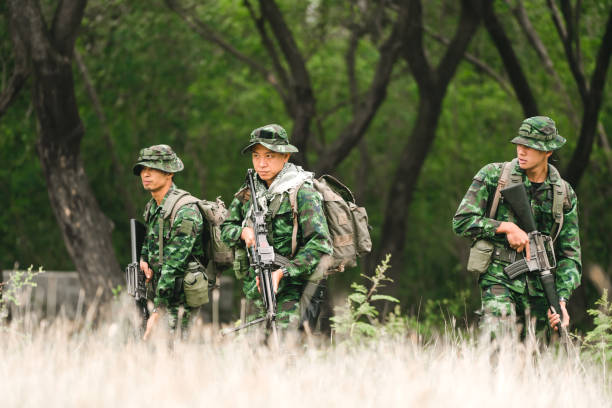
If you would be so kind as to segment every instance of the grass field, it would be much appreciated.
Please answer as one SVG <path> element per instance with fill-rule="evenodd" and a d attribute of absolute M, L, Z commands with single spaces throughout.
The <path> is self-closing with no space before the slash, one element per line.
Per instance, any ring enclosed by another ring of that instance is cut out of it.
<path fill-rule="evenodd" d="M 362 407 L 406 406 L 427 407 L 612 407 L 612 382 L 602 365 L 582 360 L 575 351 L 568 356 L 508 340 L 493 345 L 464 338 L 455 331 L 421 342 L 416 335 L 367 342 L 363 344 L 345 343 L 330 345 L 329 340 L 313 339 L 305 345 L 287 338 L 278 352 L 262 346 L 258 335 L 248 334 L 221 339 L 209 326 L 196 324 L 188 341 L 175 343 L 172 349 L 162 330 L 148 343 L 140 342 L 133 333 L 135 317 L 123 312 L 118 303 L 106 309 L 93 329 L 88 317 L 76 322 L 60 319 L 50 322 L 38 322 L 27 316 L 0 329 L 0 407 L 119 407 L 158 406 L 197 407 L 211 406 L 234 407 L 258 406 L 309 407 L 345 406 Z"/>

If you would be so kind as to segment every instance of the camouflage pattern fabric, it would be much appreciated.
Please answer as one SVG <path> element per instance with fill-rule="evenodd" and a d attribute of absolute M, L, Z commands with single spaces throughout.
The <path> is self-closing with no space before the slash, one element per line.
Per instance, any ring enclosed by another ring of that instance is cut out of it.
<path fill-rule="evenodd" d="M 183 163 L 170 146 L 163 144 L 141 149 L 137 158 L 137 162 L 133 167 L 133 171 L 134 175 L 139 175 L 143 167 L 147 167 L 170 173 L 174 173 L 182 171 L 184 167 Z"/>
<path fill-rule="evenodd" d="M 152 198 L 147 213 L 143 214 L 146 221 L 146 235 L 141 254 L 141 259 L 145 260 L 154 271 L 153 281 L 154 295 L 153 300 L 155 307 L 165 307 L 168 313 L 169 326 L 173 331 L 176 327 L 180 308 L 184 308 L 181 324 L 183 328 L 187 328 L 191 317 L 195 310 L 186 306 L 184 293 L 182 287 L 182 282 L 188 262 L 195 257 L 202 259 L 204 253 L 200 237 L 203 227 L 203 218 L 196 204 L 187 204 L 180 208 L 177 212 L 173 225 L 170 225 L 169 218 L 164 220 L 161 211 L 169 192 L 177 188 L 174 183 L 159 206 Z M 159 222 L 164 222 L 163 229 L 164 233 L 163 248 L 163 264 L 160 266 L 159 245 Z"/>
<path fill-rule="evenodd" d="M 482 312 L 483 317 L 479 323 L 480 329 L 487 333 L 494 333 L 495 335 L 510 334 L 516 334 L 517 327 L 521 329 L 520 335 L 524 338 L 531 324 L 534 324 L 535 332 L 540 336 L 545 336 L 545 338 L 550 338 L 552 332 L 548 324 L 547 313 L 548 305 L 544 297 L 519 294 L 502 285 L 494 285 L 483 287 L 481 292 Z"/>
<path fill-rule="evenodd" d="M 566 139 L 559 135 L 554 122 L 551 118 L 544 116 L 536 116 L 525 119 L 520 126 L 517 136 L 511 140 L 512 143 L 519 144 L 541 151 L 551 151 L 559 149 L 566 143 Z"/>
<path fill-rule="evenodd" d="M 459 235 L 475 239 L 487 239 L 496 246 L 509 248 L 505 234 L 495 234 L 502 221 L 514 221 L 512 212 L 504 202 L 500 201 L 495 219 L 488 218 L 488 210 L 491 204 L 501 172 L 502 163 L 492 163 L 482 168 L 475 176 L 472 183 L 457 210 L 452 223 L 454 231 Z M 569 209 L 564 208 L 564 222 L 555 244 L 557 262 L 556 275 L 556 286 L 559 297 L 569 299 L 573 290 L 581 284 L 581 254 L 578 221 L 578 204 L 576 194 L 568 184 Z M 494 285 L 500 285 L 512 292 L 512 296 L 506 297 L 508 301 L 518 296 L 523 296 L 534 309 L 534 303 L 528 299 L 544 299 L 542 285 L 534 274 L 525 274 L 510 281 L 502 269 L 509 264 L 494 258 L 489 267 L 479 278 L 479 283 L 484 295 L 484 290 Z M 512 174 L 520 176 L 526 188 L 538 230 L 544 234 L 550 235 L 554 222 L 552 211 L 552 186 L 555 182 L 549 170 L 547 178 L 535 191 L 525 173 L 517 164 L 512 170 Z"/>
<path fill-rule="evenodd" d="M 297 196 L 298 223 L 297 240 L 297 252 L 287 267 L 288 275 L 281 279 L 277 294 L 277 319 L 281 327 L 299 321 L 299 301 L 304 289 L 316 270 L 320 260 L 323 255 L 332 253 L 333 249 L 326 219 L 323 211 L 321 195 L 314 189 L 311 182 L 306 182 L 299 190 Z M 293 227 L 293 217 L 287 191 L 281 194 L 281 203 L 275 217 L 268 222 L 269 240 L 275 252 L 285 257 L 290 258 Z M 244 202 L 235 197 L 229 208 L 229 214 L 222 226 L 221 239 L 231 247 L 240 246 L 244 247 L 244 241 L 239 239 L 251 205 L 250 200 Z M 246 297 L 254 301 L 263 316 L 263 304 L 256 286 L 254 272 L 250 271 L 249 275 L 244 279 L 243 288 Z M 256 177 L 256 190 L 269 204 L 277 194 L 267 194 L 268 189 L 266 183 Z M 282 182 L 282 170 L 274 181 Z M 294 165 L 287 163 L 285 167 Z"/>
<path fill-rule="evenodd" d="M 269 149 L 275 152 L 282 153 L 293 153 L 298 152 L 298 148 L 290 144 L 285 129 L 279 125 L 275 124 L 271 124 L 256 129 L 251 132 L 250 137 L 249 144 L 241 150 L 242 154 L 246 153 L 252 147 L 257 144 L 260 144 Z"/>

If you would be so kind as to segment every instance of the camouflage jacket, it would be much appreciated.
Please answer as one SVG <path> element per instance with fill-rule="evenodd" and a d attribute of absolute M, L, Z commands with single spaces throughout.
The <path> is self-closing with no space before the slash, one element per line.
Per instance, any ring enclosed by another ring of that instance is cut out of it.
<path fill-rule="evenodd" d="M 285 300 L 298 300 L 308 279 L 316 269 L 322 255 L 331 254 L 333 250 L 331 239 L 323 209 L 322 197 L 314 188 L 311 182 L 306 181 L 298 191 L 297 198 L 298 223 L 297 240 L 297 251 L 287 267 L 288 276 L 281 280 L 277 295 L 279 303 Z M 275 252 L 290 259 L 293 227 L 293 218 L 287 190 L 282 193 L 280 206 L 272 220 L 268 210 L 268 239 Z M 237 196 L 230 205 L 228 216 L 222 225 L 221 239 L 231 247 L 244 246 L 244 242 L 240 238 L 243 227 L 251 205 L 250 200 L 242 202 Z M 256 299 L 260 297 L 256 287 L 254 274 L 250 273 L 244 282 L 244 291 L 246 296 L 251 299 Z M 256 188 L 259 197 L 264 197 L 268 205 L 277 195 L 268 193 L 267 185 L 257 177 L 256 182 Z M 293 165 L 288 163 L 277 177 L 282 178 L 285 170 Z M 243 186 L 239 191 L 243 190 L 247 186 Z"/>
<path fill-rule="evenodd" d="M 491 241 L 497 246 L 509 247 L 505 234 L 495 234 L 502 221 L 513 221 L 513 216 L 509 208 L 500 200 L 495 219 L 488 218 L 488 214 L 501 172 L 502 163 L 492 163 L 482 168 L 475 176 L 453 219 L 453 229 L 457 234 L 474 239 L 486 239 Z M 581 275 L 581 254 L 578 221 L 578 204 L 575 192 L 568 183 L 568 191 L 569 209 L 564 205 L 564 218 L 563 225 L 555 242 L 555 248 L 557 261 L 556 276 L 556 285 L 559 296 L 568 299 L 572 291 L 580 285 Z M 554 222 L 552 213 L 553 191 L 552 185 L 556 180 L 551 180 L 551 174 L 549 170 L 547 178 L 535 191 L 525 173 L 517 164 L 511 173 L 521 176 L 529 198 L 538 230 L 544 234 L 550 235 Z M 536 277 L 531 274 L 525 274 L 510 281 L 503 271 L 507 263 L 494 259 L 486 272 L 479 277 L 482 288 L 494 284 L 502 284 L 519 293 L 527 292 L 533 296 L 543 296 L 542 288 Z"/>
<path fill-rule="evenodd" d="M 167 193 L 159 206 L 153 198 L 148 205 L 143 216 L 146 221 L 146 234 L 141 253 L 141 259 L 147 262 L 154 272 L 153 282 L 156 287 L 154 302 L 156 307 L 162 306 L 166 307 L 176 305 L 182 298 L 182 288 L 174 287 L 181 282 L 176 279 L 184 277 L 186 265 L 195 257 L 203 257 L 204 253 L 200 237 L 203 227 L 203 218 L 196 204 L 186 204 L 178 210 L 172 226 L 171 227 L 169 217 L 164 220 L 161 213 L 164 204 L 168 195 Z M 163 256 L 162 263 L 160 266 L 159 247 L 159 222 L 163 222 Z M 173 184 L 169 192 L 177 187 Z"/>

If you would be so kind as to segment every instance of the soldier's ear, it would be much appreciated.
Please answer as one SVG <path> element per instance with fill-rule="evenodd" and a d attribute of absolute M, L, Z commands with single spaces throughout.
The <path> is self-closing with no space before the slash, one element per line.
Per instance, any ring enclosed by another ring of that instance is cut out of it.
<path fill-rule="evenodd" d="M 290 153 L 286 153 L 285 155 L 284 162 L 285 163 L 288 161 L 291 155 Z"/>

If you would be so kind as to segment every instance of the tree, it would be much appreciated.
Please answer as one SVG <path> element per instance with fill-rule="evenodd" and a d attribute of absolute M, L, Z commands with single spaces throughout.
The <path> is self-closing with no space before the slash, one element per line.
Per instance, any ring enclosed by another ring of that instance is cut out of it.
<path fill-rule="evenodd" d="M 86 4 L 85 0 L 61 0 L 54 13 L 51 25 L 47 26 L 38 0 L 8 0 L 7 9 L 15 58 L 30 67 L 33 84 L 32 99 L 39 125 L 39 134 L 37 149 L 46 179 L 49 198 L 70 255 L 77 269 L 83 286 L 91 295 L 100 287 L 107 288 L 118 284 L 121 273 L 111 241 L 112 225 L 100 209 L 89 185 L 80 154 L 80 146 L 84 131 L 75 97 L 72 64 L 75 41 Z"/>

